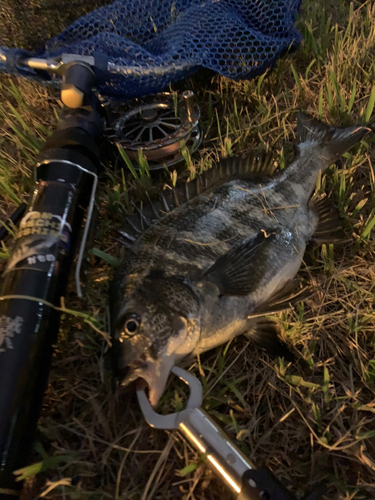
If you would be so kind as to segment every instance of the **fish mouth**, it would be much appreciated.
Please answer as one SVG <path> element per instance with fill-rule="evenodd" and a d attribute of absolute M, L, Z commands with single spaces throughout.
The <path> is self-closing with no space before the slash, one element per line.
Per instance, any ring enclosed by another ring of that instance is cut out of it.
<path fill-rule="evenodd" d="M 139 378 L 144 378 L 148 383 L 149 375 L 149 364 L 146 359 L 145 354 L 133 361 L 125 368 L 121 381 L 121 386 L 128 386 Z"/>
<path fill-rule="evenodd" d="M 169 357 L 164 357 L 163 359 L 156 361 L 147 357 L 144 353 L 141 356 L 130 362 L 125 369 L 120 382 L 121 387 L 127 386 L 139 379 L 143 379 L 147 384 L 149 391 L 149 400 L 152 407 L 155 407 L 163 393 L 170 371 L 174 364 L 174 360 Z"/>

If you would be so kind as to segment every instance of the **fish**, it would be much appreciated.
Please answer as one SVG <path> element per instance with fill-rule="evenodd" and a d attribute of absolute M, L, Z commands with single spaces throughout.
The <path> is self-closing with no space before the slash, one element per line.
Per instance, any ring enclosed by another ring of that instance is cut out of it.
<path fill-rule="evenodd" d="M 308 243 L 336 243 L 345 238 L 338 211 L 327 196 L 313 196 L 318 176 L 371 131 L 365 126 L 334 128 L 301 112 L 298 117 L 294 160 L 284 169 L 279 169 L 273 153 L 251 154 L 246 158 L 233 157 L 222 160 L 193 181 L 179 187 L 161 191 L 159 201 L 151 201 L 144 207 L 135 206 L 135 215 L 127 217 L 126 230 L 118 230 L 126 251 L 110 287 L 111 353 L 114 375 L 120 385 L 126 386 L 140 378 L 146 380 L 151 406 L 155 406 L 163 394 L 171 368 L 185 357 L 201 354 L 243 334 L 271 355 L 293 360 L 293 354 L 280 338 L 277 323 L 267 316 L 289 308 L 306 297 L 308 289 L 297 276 Z"/>

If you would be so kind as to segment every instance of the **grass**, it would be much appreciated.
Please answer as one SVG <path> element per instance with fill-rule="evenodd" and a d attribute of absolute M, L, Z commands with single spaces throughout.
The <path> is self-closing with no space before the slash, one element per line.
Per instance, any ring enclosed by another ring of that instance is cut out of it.
<path fill-rule="evenodd" d="M 375 497 L 375 370 L 374 297 L 375 275 L 374 237 L 375 217 L 374 142 L 367 138 L 318 180 L 317 188 L 332 197 L 340 209 L 349 240 L 345 245 L 313 248 L 306 253 L 301 272 L 319 290 L 313 299 L 278 317 L 286 338 L 308 363 L 310 370 L 297 363 L 287 366 L 270 360 L 242 337 L 202 356 L 190 367 L 203 383 L 205 393 L 204 406 L 256 466 L 267 465 L 300 499 L 317 481 L 326 481 L 330 487 L 328 498 L 338 500 L 363 500 Z M 99 197 L 100 214 L 90 258 L 83 301 L 78 300 L 70 285 L 36 441 L 32 468 L 21 472 L 27 478 L 24 498 L 95 499 L 149 500 L 153 499 L 216 500 L 225 497 L 224 490 L 204 465 L 201 457 L 182 441 L 178 434 L 153 430 L 144 423 L 133 393 L 112 395 L 110 375 L 105 368 L 105 343 L 101 334 L 108 330 L 107 294 L 109 282 L 123 249 L 111 239 L 108 225 L 122 227 L 118 208 L 131 211 L 131 201 L 152 182 L 145 162 L 137 173 L 114 168 L 107 160 L 101 182 Z M 252 81 L 236 83 L 221 77 L 198 76 L 185 84 L 196 93 L 201 109 L 205 137 L 198 156 L 191 158 L 186 150 L 186 161 L 190 176 L 203 171 L 215 158 L 269 147 L 279 152 L 284 166 L 291 154 L 297 110 L 302 109 L 336 126 L 374 121 L 375 89 L 375 7 L 370 1 L 336 2 L 305 0 L 298 26 L 303 36 L 302 48 L 278 62 L 275 69 Z M 30 183 L 28 177 L 40 144 L 55 126 L 56 95 L 29 82 L 1 77 L 0 128 L 0 171 L 1 217 L 3 221 L 26 196 Z M 27 31 L 17 1 L 1 6 L 0 26 L 7 26 L 8 43 L 26 47 L 38 45 L 38 37 L 58 33 L 71 18 L 57 15 L 54 0 L 30 2 L 34 21 Z M 185 399 L 183 388 L 173 379 L 161 401 L 160 412 L 181 408 Z M 8 240 L 0 253 L 5 263 L 12 240 Z M 79 5 L 73 17 L 94 6 Z M 117 163 L 127 160 L 120 150 Z M 86 321 L 101 328 L 93 331 Z M 87 311 L 79 317 L 73 311 Z"/>

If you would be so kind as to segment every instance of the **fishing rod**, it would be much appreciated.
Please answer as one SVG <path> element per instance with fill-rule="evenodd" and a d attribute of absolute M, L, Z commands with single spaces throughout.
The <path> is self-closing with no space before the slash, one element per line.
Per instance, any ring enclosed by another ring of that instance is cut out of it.
<path fill-rule="evenodd" d="M 42 147 L 33 173 L 34 183 L 31 189 L 29 202 L 20 221 L 14 246 L 0 286 L 0 500 L 13 500 L 20 495 L 22 483 L 15 481 L 14 471 L 28 464 L 37 423 L 47 382 L 53 348 L 59 328 L 59 314 L 60 298 L 64 296 L 69 275 L 78 244 L 78 235 L 86 212 L 86 221 L 80 246 L 76 271 L 76 283 L 78 295 L 82 296 L 79 275 L 85 244 L 93 210 L 98 177 L 100 155 L 97 142 L 102 133 L 102 115 L 100 102 L 91 89 L 95 82 L 95 73 L 86 60 L 79 59 L 58 67 L 62 75 L 61 97 L 64 105 L 56 130 Z M 34 61 L 27 59 L 24 64 L 31 65 Z M 19 55 L 17 64 L 23 64 Z"/>

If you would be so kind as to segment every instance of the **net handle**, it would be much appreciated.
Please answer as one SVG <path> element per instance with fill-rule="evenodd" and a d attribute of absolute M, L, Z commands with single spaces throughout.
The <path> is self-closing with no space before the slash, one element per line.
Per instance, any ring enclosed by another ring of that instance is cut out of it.
<path fill-rule="evenodd" d="M 10 70 L 25 69 L 36 71 L 45 71 L 62 76 L 67 65 L 76 62 L 81 62 L 91 66 L 99 80 L 101 75 L 108 73 L 124 76 L 132 76 L 139 75 L 156 78 L 162 76 L 170 70 L 179 71 L 189 70 L 195 68 L 196 64 L 186 64 L 186 62 L 178 64 L 173 64 L 173 68 L 170 64 L 162 65 L 150 65 L 146 68 L 141 67 L 115 63 L 108 58 L 105 54 L 96 52 L 91 56 L 83 56 L 76 54 L 69 54 L 65 53 L 55 57 L 40 58 L 32 57 L 25 51 L 0 47 L 0 63 L 8 66 Z"/>
<path fill-rule="evenodd" d="M 51 57 L 45 58 L 29 57 L 26 51 L 24 51 L 17 49 L 12 49 L 0 48 L 0 63 L 5 64 L 13 68 L 21 67 L 26 67 L 33 70 L 57 73 L 61 72 L 62 67 L 73 62 L 84 62 L 92 66 L 98 66 L 95 56 L 82 56 L 75 54 L 64 54 L 55 58 Z"/>

